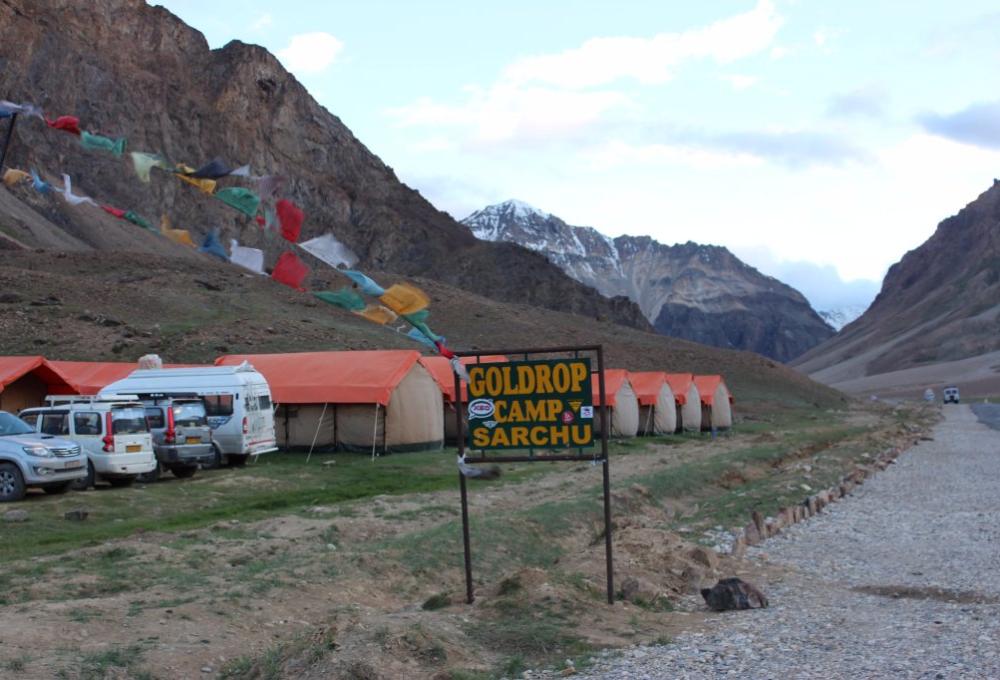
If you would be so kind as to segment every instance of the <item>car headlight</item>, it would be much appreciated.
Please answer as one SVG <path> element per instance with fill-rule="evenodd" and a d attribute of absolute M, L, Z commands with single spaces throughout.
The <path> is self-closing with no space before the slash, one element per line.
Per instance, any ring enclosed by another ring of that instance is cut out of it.
<path fill-rule="evenodd" d="M 23 448 L 24 452 L 30 455 L 38 457 L 52 457 L 51 450 L 42 445 L 36 445 L 34 446 L 24 446 Z"/>

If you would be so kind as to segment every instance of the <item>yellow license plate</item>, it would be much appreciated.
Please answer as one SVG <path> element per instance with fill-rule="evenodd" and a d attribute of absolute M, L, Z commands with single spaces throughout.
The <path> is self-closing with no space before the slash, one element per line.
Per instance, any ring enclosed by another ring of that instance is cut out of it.
<path fill-rule="evenodd" d="M 199 437 L 187 437 L 186 439 L 186 443 L 189 444 L 200 444 L 201 442 L 201 438 Z"/>
<path fill-rule="evenodd" d="M 140 452 L 142 449 L 141 445 L 126 445 L 126 452 L 131 453 Z"/>

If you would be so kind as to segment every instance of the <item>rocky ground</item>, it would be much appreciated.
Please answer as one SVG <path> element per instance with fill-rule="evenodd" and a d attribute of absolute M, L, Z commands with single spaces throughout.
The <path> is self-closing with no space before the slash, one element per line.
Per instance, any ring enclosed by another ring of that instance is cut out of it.
<path fill-rule="evenodd" d="M 634 647 L 622 653 L 609 653 L 575 677 L 624 679 L 745 677 L 760 678 L 1000 678 L 1000 585 L 994 577 L 1000 548 L 1000 434 L 979 423 L 968 405 L 945 408 L 945 420 L 936 428 L 934 439 L 911 449 L 886 470 L 856 489 L 852 496 L 750 550 L 749 559 L 758 564 L 759 584 L 770 598 L 770 609 L 715 614 L 700 631 L 686 632 L 665 645 Z"/>
<path fill-rule="evenodd" d="M 993 428 L 1000 430 L 1000 404 L 981 403 L 969 405 L 978 418 L 980 422 Z"/>

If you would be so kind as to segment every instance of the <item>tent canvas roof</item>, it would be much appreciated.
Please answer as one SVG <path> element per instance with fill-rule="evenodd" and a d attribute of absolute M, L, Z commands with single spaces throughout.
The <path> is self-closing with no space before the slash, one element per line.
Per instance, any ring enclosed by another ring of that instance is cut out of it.
<path fill-rule="evenodd" d="M 393 391 L 417 362 L 420 355 L 416 350 L 374 350 L 370 351 L 341 351 L 271 354 L 247 354 L 222 356 L 216 359 L 216 365 L 237 365 L 247 360 L 268 380 L 273 402 L 289 404 L 339 403 L 344 404 L 368 404 L 377 403 L 387 407 Z"/>
<path fill-rule="evenodd" d="M 604 369 L 605 390 L 607 401 L 607 405 L 613 407 L 616 405 L 616 395 L 623 385 L 628 379 L 628 372 L 624 369 Z M 601 406 L 600 399 L 600 392 L 599 377 L 596 373 L 591 376 L 593 403 L 597 406 Z"/>
<path fill-rule="evenodd" d="M 62 375 L 74 392 L 83 395 L 98 395 L 104 387 L 112 383 L 125 378 L 135 371 L 140 369 L 137 362 L 98 362 L 76 361 L 47 361 L 50 365 Z M 178 368 L 192 366 L 189 364 L 164 364 L 163 368 Z"/>
<path fill-rule="evenodd" d="M 675 396 L 677 403 L 682 405 L 686 403 L 687 395 L 691 385 L 694 381 L 694 376 L 690 373 L 667 373 L 666 378 Z"/>
<path fill-rule="evenodd" d="M 732 403 L 733 398 L 721 375 L 696 375 L 693 379 L 700 395 L 701 401 L 705 404 L 709 406 L 713 404 L 715 392 L 720 384 L 724 386 L 729 394 L 729 399 Z"/>
<path fill-rule="evenodd" d="M 628 377 L 631 384 L 638 398 L 640 405 L 647 406 L 655 405 L 662 387 L 667 381 L 667 374 L 664 372 L 653 371 L 649 372 L 629 372 Z"/>
<path fill-rule="evenodd" d="M 39 378 L 49 386 L 50 391 L 57 393 L 61 390 L 66 391 L 70 389 L 68 382 L 65 377 L 41 356 L 35 355 L 33 356 L 6 356 L 0 357 L 0 393 L 6 387 L 31 372 L 37 372 Z"/>
<path fill-rule="evenodd" d="M 419 361 L 428 371 L 438 385 L 447 401 L 455 402 L 454 373 L 448 359 L 441 356 L 420 356 Z M 478 358 L 480 363 L 488 363 L 507 362 L 508 358 L 502 355 L 485 355 Z M 477 363 L 476 357 L 461 357 L 461 363 L 467 366 Z M 462 400 L 467 400 L 467 388 L 463 383 L 462 388 Z"/>

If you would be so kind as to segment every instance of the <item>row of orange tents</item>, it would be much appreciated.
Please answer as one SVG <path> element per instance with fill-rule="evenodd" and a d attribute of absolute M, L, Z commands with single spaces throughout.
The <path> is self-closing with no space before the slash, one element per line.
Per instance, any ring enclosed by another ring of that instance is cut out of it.
<path fill-rule="evenodd" d="M 413 350 L 375 350 L 220 356 L 214 363 L 227 366 L 247 360 L 267 378 L 276 407 L 275 420 L 279 443 L 287 447 L 308 446 L 389 452 L 440 447 L 445 440 L 454 441 L 456 431 L 454 374 L 446 358 L 426 357 Z M 721 375 L 697 376 L 689 373 L 631 372 L 621 369 L 607 369 L 604 375 L 611 436 L 622 437 L 724 429 L 732 425 L 731 395 Z M 14 412 L 42 403 L 47 394 L 98 394 L 104 386 L 123 378 L 137 368 L 136 363 L 56 361 L 40 356 L 0 357 L 0 409 Z M 594 405 L 600 405 L 598 379 L 592 380 Z M 506 356 L 479 357 L 479 361 L 508 361 Z"/>

